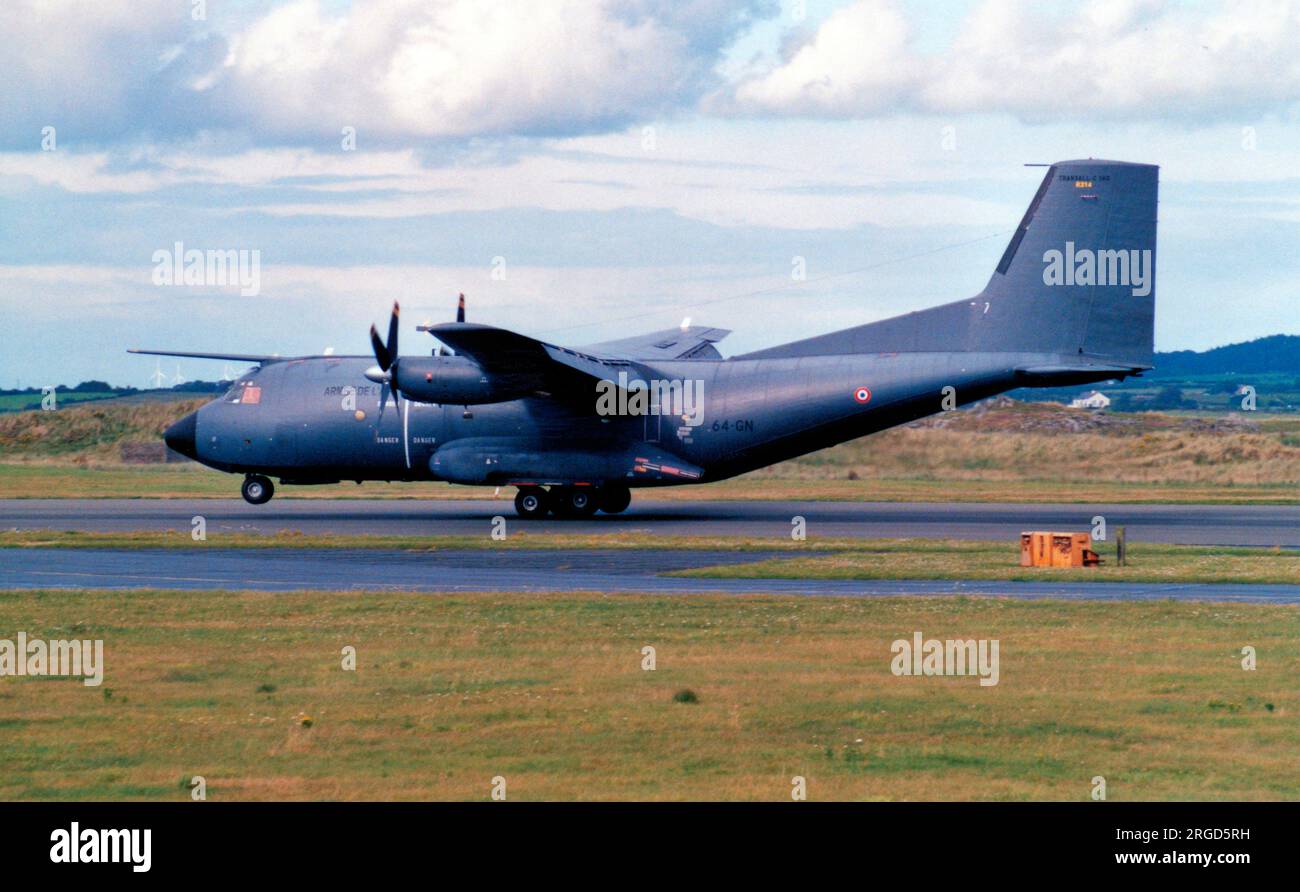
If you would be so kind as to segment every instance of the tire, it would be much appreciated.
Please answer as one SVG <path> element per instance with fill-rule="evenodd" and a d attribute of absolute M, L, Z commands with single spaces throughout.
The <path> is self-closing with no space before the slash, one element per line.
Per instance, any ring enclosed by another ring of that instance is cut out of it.
<path fill-rule="evenodd" d="M 590 487 L 572 487 L 557 490 L 552 493 L 556 515 L 569 518 L 590 517 L 598 508 L 598 492 Z"/>
<path fill-rule="evenodd" d="M 241 494 L 248 503 L 256 505 L 266 504 L 274 495 L 274 487 L 270 479 L 262 475 L 249 475 L 244 481 L 241 488 Z"/>
<path fill-rule="evenodd" d="M 631 493 L 629 487 L 618 485 L 603 487 L 600 494 L 599 505 L 600 510 L 609 514 L 618 514 L 625 510 L 630 505 Z"/>
<path fill-rule="evenodd" d="M 520 488 L 515 497 L 515 510 L 519 517 L 525 519 L 537 519 L 544 518 L 550 508 L 550 502 L 547 492 L 540 487 L 530 486 Z"/>

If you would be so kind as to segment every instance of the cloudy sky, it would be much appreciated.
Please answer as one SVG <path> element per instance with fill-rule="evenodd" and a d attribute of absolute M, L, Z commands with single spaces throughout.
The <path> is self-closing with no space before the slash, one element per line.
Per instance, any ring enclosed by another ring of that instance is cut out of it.
<path fill-rule="evenodd" d="M 398 298 L 404 305 L 404 353 L 433 346 L 412 325 L 451 318 L 457 292 L 467 293 L 470 318 L 573 345 L 677 325 L 683 318 L 734 329 L 724 352 L 739 352 L 972 295 L 983 287 L 1042 175 L 1024 164 L 1092 156 L 1162 165 L 1156 348 L 1200 349 L 1277 332 L 1300 333 L 1300 0 L 1222 3 L 1100 0 L 1091 3 L 726 0 L 298 0 L 277 3 L 228 0 L 6 0 L 0 13 L 0 386 L 70 383 L 93 376 L 142 386 L 156 364 L 122 353 L 129 346 L 266 353 L 367 352 L 366 329 Z M 258 251 L 260 289 L 248 296 L 236 284 L 158 285 L 155 257 L 183 249 Z M 183 360 L 184 377 L 218 377 L 222 365 Z"/>

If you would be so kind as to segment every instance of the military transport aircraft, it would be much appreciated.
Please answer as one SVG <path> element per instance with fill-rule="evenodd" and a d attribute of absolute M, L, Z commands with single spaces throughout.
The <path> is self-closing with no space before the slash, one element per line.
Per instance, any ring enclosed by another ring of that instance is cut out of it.
<path fill-rule="evenodd" d="M 373 356 L 281 356 L 136 350 L 132 352 L 253 362 L 226 394 L 173 424 L 163 435 L 170 448 L 216 469 L 245 475 L 242 496 L 257 505 L 272 498 L 272 475 L 283 484 L 322 484 L 344 480 L 429 481 L 516 487 L 515 510 L 525 518 L 619 513 L 629 506 L 631 488 L 717 481 L 1016 388 L 1074 385 L 1136 375 L 1152 366 L 1158 167 L 1088 159 L 1051 164 L 985 288 L 973 298 L 724 359 L 715 346 L 728 331 L 694 325 L 578 348 L 563 347 L 497 327 L 464 322 L 463 298 L 456 322 L 421 327 L 455 352 L 398 356 L 399 309 L 394 304 L 386 340 L 371 326 Z"/>

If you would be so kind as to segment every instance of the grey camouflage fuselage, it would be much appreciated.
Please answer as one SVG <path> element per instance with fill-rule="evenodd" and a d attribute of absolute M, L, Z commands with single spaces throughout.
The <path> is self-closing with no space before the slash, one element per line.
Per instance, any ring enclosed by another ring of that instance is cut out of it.
<path fill-rule="evenodd" d="M 440 368 L 496 386 L 512 369 L 493 354 L 495 338 L 511 337 L 546 350 L 550 358 L 518 360 L 522 363 L 550 362 L 565 373 L 563 392 L 533 391 L 519 398 L 470 405 L 390 399 L 380 413 L 381 386 L 366 376 L 371 357 L 269 358 L 240 378 L 230 392 L 173 426 L 167 440 L 203 463 L 225 471 L 279 476 L 285 484 L 347 480 L 437 480 L 484 485 L 659 485 L 716 481 L 1020 387 L 1073 385 L 1121 378 L 1151 368 L 1158 168 L 1149 165 L 1087 160 L 1052 165 L 984 291 L 969 299 L 724 360 L 712 347 L 717 329 L 685 329 L 680 342 L 692 358 L 673 358 L 641 338 L 569 351 L 488 327 L 452 323 L 432 330 L 461 353 L 417 367 L 433 389 Z M 637 379 L 701 382 L 700 417 L 695 425 L 668 414 L 598 415 L 597 384 L 623 371 Z M 1141 295 L 1128 280 L 1053 284 L 1044 265 L 1081 251 L 1149 252 Z M 258 399 L 242 398 L 251 386 Z"/>

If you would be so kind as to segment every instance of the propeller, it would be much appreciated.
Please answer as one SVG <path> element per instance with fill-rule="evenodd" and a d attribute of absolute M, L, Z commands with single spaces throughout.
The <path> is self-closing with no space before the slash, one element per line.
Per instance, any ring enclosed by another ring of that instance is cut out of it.
<path fill-rule="evenodd" d="M 399 361 L 398 342 L 398 333 L 400 317 L 400 305 L 395 301 L 390 319 L 387 340 L 382 340 L 376 327 L 372 324 L 370 331 L 371 344 L 377 361 L 377 367 L 372 367 L 365 372 L 366 379 L 381 383 L 380 405 L 377 422 L 382 421 L 390 390 L 396 407 L 401 415 L 403 448 L 406 466 L 410 469 L 409 430 L 410 399 L 403 399 L 397 385 L 397 366 Z"/>
<path fill-rule="evenodd" d="M 461 292 L 458 296 L 458 303 L 455 322 L 460 323 L 465 323 L 465 295 Z M 437 356 L 448 355 L 454 355 L 454 352 L 447 349 L 440 345 L 435 347 L 433 355 Z M 432 330 L 433 326 L 427 322 L 416 327 L 416 331 L 423 331 L 427 332 Z"/>
<path fill-rule="evenodd" d="M 401 416 L 403 447 L 407 468 L 410 469 L 409 430 L 409 418 L 410 400 L 403 398 L 397 384 L 399 356 L 398 345 L 398 332 L 400 320 L 400 304 L 395 301 L 389 323 L 387 339 L 382 339 L 376 326 L 370 326 L 370 339 L 377 365 L 366 370 L 364 374 L 367 379 L 381 384 L 380 402 L 377 422 L 381 422 L 391 390 L 395 405 Z M 456 321 L 463 324 L 465 318 L 465 297 L 462 292 L 458 297 Z M 427 331 L 432 326 L 422 325 L 416 329 Z"/>
<path fill-rule="evenodd" d="M 399 404 L 395 383 L 398 358 L 398 335 L 400 307 L 395 301 L 389 323 L 387 342 L 381 340 L 377 328 L 372 324 L 370 331 L 371 344 L 377 361 L 377 368 L 367 369 L 366 377 L 381 384 L 379 415 L 380 420 L 387 402 L 390 389 L 394 392 L 394 404 Z"/>

